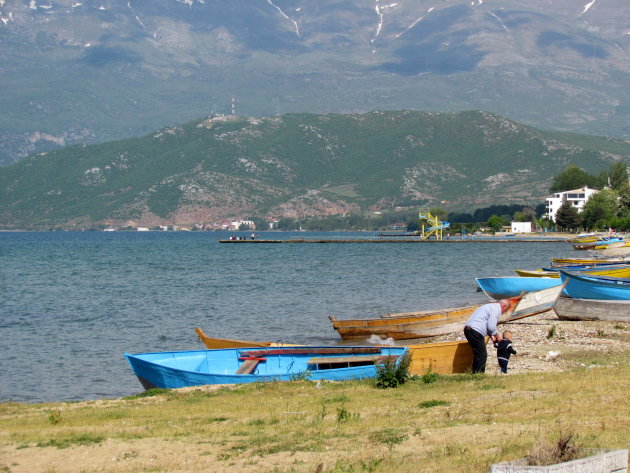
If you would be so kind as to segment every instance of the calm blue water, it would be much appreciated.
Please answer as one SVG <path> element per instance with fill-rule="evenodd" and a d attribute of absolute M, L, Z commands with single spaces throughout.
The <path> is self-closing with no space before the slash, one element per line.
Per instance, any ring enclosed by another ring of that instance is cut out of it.
<path fill-rule="evenodd" d="M 193 331 L 198 325 L 210 336 L 328 345 L 340 340 L 328 321 L 328 315 L 346 317 L 449 307 L 488 300 L 476 290 L 475 277 L 513 274 L 515 268 L 531 269 L 549 265 L 551 258 L 572 254 L 568 243 L 352 244 L 219 244 L 216 238 L 226 238 L 227 234 L 184 232 L 75 232 L 18 233 L 0 232 L 0 401 L 23 401 L 30 402 L 123 397 L 143 390 L 124 359 L 122 353 L 203 348 Z M 290 234 L 272 233 L 270 238 L 286 238 Z"/>

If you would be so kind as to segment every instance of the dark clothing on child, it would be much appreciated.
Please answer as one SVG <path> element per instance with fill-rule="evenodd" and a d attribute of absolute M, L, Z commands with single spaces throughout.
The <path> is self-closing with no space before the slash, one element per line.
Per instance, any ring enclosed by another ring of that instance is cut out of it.
<path fill-rule="evenodd" d="M 494 347 L 497 348 L 497 356 L 499 365 L 502 373 L 507 373 L 509 359 L 512 354 L 517 355 L 517 351 L 513 348 L 511 340 L 503 339 L 500 341 L 494 343 Z"/>

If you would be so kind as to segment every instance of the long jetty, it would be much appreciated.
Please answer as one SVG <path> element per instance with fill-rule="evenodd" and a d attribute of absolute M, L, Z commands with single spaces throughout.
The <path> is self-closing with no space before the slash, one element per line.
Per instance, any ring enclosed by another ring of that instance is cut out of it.
<path fill-rule="evenodd" d="M 237 240 L 225 239 L 220 239 L 218 243 L 245 244 L 270 244 L 315 243 L 412 243 L 445 244 L 468 243 L 548 243 L 569 242 L 566 238 L 543 237 L 519 238 L 454 238 L 438 240 L 434 239 L 408 238 L 386 238 L 375 237 L 371 238 L 306 238 L 284 239 L 241 239 Z"/>

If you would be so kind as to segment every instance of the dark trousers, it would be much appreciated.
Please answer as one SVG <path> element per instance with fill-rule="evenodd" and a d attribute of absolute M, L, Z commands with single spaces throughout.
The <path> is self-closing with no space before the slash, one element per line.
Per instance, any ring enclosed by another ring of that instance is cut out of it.
<path fill-rule="evenodd" d="M 464 329 L 464 335 L 472 349 L 473 354 L 472 373 L 485 373 L 485 370 L 487 358 L 487 353 L 485 337 L 470 327 L 466 326 Z"/>
<path fill-rule="evenodd" d="M 501 373 L 507 373 L 508 369 L 508 360 L 502 359 L 498 359 L 498 363 L 500 367 L 501 371 Z"/>

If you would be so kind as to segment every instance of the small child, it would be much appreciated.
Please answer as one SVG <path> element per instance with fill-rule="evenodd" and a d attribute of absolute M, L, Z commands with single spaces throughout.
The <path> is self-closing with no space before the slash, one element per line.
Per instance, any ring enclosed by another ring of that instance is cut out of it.
<path fill-rule="evenodd" d="M 517 354 L 516 350 L 512 347 L 512 333 L 509 331 L 504 331 L 502 335 L 502 340 L 494 342 L 494 347 L 497 348 L 497 353 L 498 363 L 500 367 L 502 373 L 507 374 L 509 359 L 512 354 L 516 355 Z"/>

